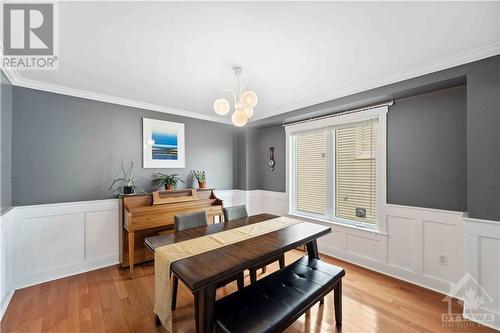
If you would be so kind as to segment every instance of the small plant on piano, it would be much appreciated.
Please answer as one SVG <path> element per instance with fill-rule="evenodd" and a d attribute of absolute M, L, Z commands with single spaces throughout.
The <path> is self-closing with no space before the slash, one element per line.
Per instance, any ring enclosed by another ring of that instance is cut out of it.
<path fill-rule="evenodd" d="M 194 177 L 196 178 L 198 182 L 199 188 L 206 188 L 206 176 L 205 171 L 201 170 L 193 170 Z"/>
<path fill-rule="evenodd" d="M 124 194 L 134 194 L 135 192 L 146 193 L 141 187 L 135 184 L 136 177 L 135 179 L 132 175 L 133 161 L 130 162 L 130 163 L 127 169 L 122 160 L 122 166 L 123 177 L 114 179 L 109 188 L 113 193 Z M 118 185 L 115 187 L 113 186 Z"/>
<path fill-rule="evenodd" d="M 180 179 L 178 174 L 168 174 L 158 173 L 158 177 L 157 178 L 152 180 L 152 185 L 155 186 L 164 186 L 165 190 L 169 191 L 174 190 L 177 188 L 178 181 L 184 183 L 184 181 Z"/>

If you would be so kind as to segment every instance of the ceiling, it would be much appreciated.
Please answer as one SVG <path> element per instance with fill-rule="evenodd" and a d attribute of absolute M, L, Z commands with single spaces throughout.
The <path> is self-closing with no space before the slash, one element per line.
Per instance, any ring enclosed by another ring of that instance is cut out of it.
<path fill-rule="evenodd" d="M 397 2 L 308 3 L 292 2 L 217 3 L 131 2 L 63 2 L 59 8 L 60 23 L 59 34 L 60 63 L 58 71 L 20 71 L 13 76 L 13 83 L 18 85 L 216 121 L 229 122 L 230 116 L 220 117 L 213 112 L 212 104 L 223 88 L 233 87 L 235 83 L 231 65 L 243 65 L 242 81 L 258 93 L 259 101 L 253 120 L 264 118 L 296 109 L 500 53 L 500 3 L 434 2 L 407 3 Z"/>

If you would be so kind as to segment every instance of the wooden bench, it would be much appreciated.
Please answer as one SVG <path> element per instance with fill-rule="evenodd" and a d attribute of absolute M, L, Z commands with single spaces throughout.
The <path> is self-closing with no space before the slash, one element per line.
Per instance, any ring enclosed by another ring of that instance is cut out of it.
<path fill-rule="evenodd" d="M 342 319 L 342 277 L 346 274 L 343 269 L 316 259 L 310 259 L 307 255 L 303 258 L 241 290 L 221 299 L 216 302 L 214 323 L 216 332 L 260 332 L 282 332 L 315 304 L 320 301 L 333 290 L 334 294 L 335 317 L 337 327 L 340 327 Z"/>

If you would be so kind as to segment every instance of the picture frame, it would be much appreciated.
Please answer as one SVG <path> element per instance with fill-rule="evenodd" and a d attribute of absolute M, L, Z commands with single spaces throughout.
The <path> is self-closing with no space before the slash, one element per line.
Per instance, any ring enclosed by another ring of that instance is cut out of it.
<path fill-rule="evenodd" d="M 185 127 L 183 123 L 173 122 L 155 119 L 143 118 L 143 168 L 185 168 Z"/>

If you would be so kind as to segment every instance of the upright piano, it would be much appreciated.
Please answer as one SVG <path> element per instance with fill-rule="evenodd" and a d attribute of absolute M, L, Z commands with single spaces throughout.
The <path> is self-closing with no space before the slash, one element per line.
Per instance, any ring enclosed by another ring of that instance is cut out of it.
<path fill-rule="evenodd" d="M 140 263 L 154 259 L 153 253 L 147 249 L 144 244 L 144 238 L 153 236 L 159 233 L 166 233 L 174 231 L 174 216 L 191 212 L 206 211 L 209 221 L 213 223 L 216 217 L 220 223 L 223 219 L 223 201 L 216 197 L 213 189 L 185 189 L 187 190 L 153 192 L 152 194 L 130 195 L 125 195 L 120 198 L 120 223 L 122 227 L 121 250 L 121 267 L 129 267 L 131 279 L 134 275 L 134 264 Z"/>

